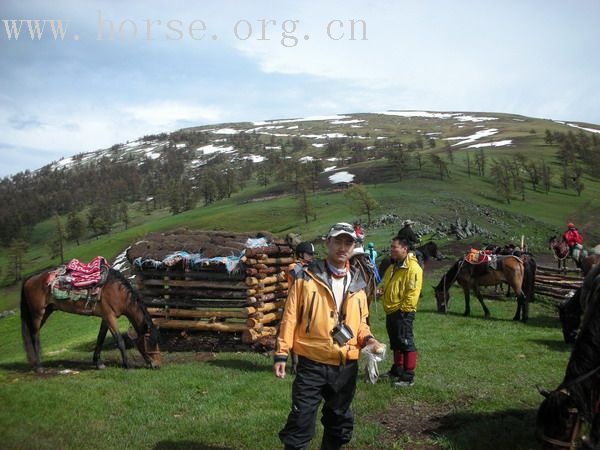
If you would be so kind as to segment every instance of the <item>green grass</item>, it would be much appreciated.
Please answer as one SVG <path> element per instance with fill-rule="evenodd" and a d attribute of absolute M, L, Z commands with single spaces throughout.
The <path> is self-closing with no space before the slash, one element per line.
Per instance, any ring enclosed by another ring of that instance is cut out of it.
<path fill-rule="evenodd" d="M 120 354 L 109 345 L 103 354 L 109 368 L 100 372 L 92 369 L 91 358 L 99 320 L 60 313 L 54 314 L 42 330 L 43 361 L 54 375 L 36 376 L 27 368 L 20 340 L 20 325 L 18 316 L 0 320 L 0 402 L 0 427 L 3 431 L 2 447 L 9 448 L 166 448 L 187 445 L 202 448 L 232 448 L 265 449 L 280 448 L 277 433 L 284 423 L 290 406 L 291 375 L 280 381 L 271 374 L 271 359 L 265 355 L 253 353 L 217 353 L 201 363 L 193 352 L 163 354 L 164 367 L 158 371 L 142 369 L 126 370 L 119 368 Z M 501 447 L 519 449 L 538 448 L 533 434 L 535 411 L 541 399 L 535 388 L 536 383 L 552 388 L 560 381 L 570 349 L 562 342 L 555 310 L 549 303 L 537 302 L 532 305 L 530 324 L 525 325 L 511 321 L 515 306 L 514 300 L 488 301 L 493 317 L 486 321 L 478 305 L 472 304 L 472 317 L 461 316 L 463 305 L 459 290 L 453 290 L 450 314 L 442 315 L 436 313 L 431 289 L 426 287 L 415 324 L 415 333 L 419 356 L 415 386 L 405 390 L 394 389 L 384 381 L 372 386 L 360 382 L 354 403 L 356 426 L 351 448 L 361 449 L 400 448 L 434 442 L 446 448 L 461 449 L 489 448 L 490 435 Z M 404 433 L 400 427 L 388 432 L 381 422 L 381 416 L 395 418 L 394 412 L 416 407 L 437 412 L 440 427 L 434 434 L 419 436 Z M 372 312 L 372 330 L 383 341 L 387 341 L 382 307 L 378 305 Z M 143 361 L 136 351 L 130 349 L 129 354 L 140 367 Z M 76 370 L 78 374 L 56 375 L 61 368 Z M 426 286 L 438 281 L 438 273 L 426 277 Z M 382 372 L 389 368 L 391 357 L 388 351 L 387 360 L 379 366 Z M 318 437 L 310 448 L 318 448 Z"/>
<path fill-rule="evenodd" d="M 99 373 L 90 366 L 99 320 L 55 312 L 42 331 L 43 358 L 51 374 L 39 377 L 30 372 L 23 353 L 18 315 L 0 320 L 0 448 L 233 448 L 262 449 L 281 448 L 277 437 L 289 410 L 292 377 L 277 381 L 271 373 L 270 357 L 251 353 L 219 353 L 208 357 L 191 352 L 163 354 L 165 366 L 159 371 L 119 369 L 120 355 L 108 343 L 104 355 L 109 368 Z M 539 447 L 533 436 L 536 409 L 541 399 L 534 386 L 555 387 L 561 380 L 570 349 L 563 344 L 554 304 L 539 301 L 532 305 L 530 324 L 512 323 L 515 300 L 488 301 L 493 318 L 485 320 L 477 302 L 472 303 L 472 317 L 463 318 L 461 293 L 454 289 L 449 315 L 437 315 L 430 285 L 438 282 L 441 272 L 426 275 L 426 287 L 414 327 L 419 354 L 416 385 L 406 390 L 396 390 L 383 381 L 373 387 L 360 382 L 354 404 L 356 427 L 350 449 L 419 448 L 432 444 L 451 449 L 507 448 L 524 449 Z M 547 252 L 546 241 L 551 232 L 562 229 L 567 218 L 583 225 L 587 244 L 598 238 L 600 183 L 586 177 L 582 196 L 554 187 L 549 195 L 527 189 L 525 201 L 501 202 L 490 179 L 466 175 L 463 151 L 457 151 L 449 179 L 441 181 L 429 165 L 417 176 L 416 169 L 407 170 L 401 180 L 386 160 L 371 160 L 347 167 L 363 173 L 369 190 L 382 206 L 374 216 L 391 213 L 434 225 L 467 218 L 488 230 L 496 243 L 519 242 L 521 234 L 536 252 Z M 129 230 L 119 225 L 109 235 L 66 246 L 65 257 L 89 260 L 99 254 L 110 259 L 150 232 L 182 228 L 241 231 L 268 230 L 283 236 L 290 231 L 301 233 L 304 239 L 318 239 L 331 223 L 359 219 L 341 192 L 322 191 L 310 196 L 317 219 L 304 224 L 292 195 L 254 202 L 277 191 L 275 184 L 265 188 L 251 182 L 245 190 L 212 205 L 173 215 L 163 208 L 148 215 L 133 206 Z M 527 122 L 515 122 L 512 115 L 488 114 L 501 119 L 488 125 L 502 130 L 495 139 L 518 139 L 518 147 L 486 150 L 488 160 L 522 151 L 531 159 L 545 159 L 559 179 L 555 159 L 556 147 L 543 144 L 543 130 L 565 131 L 565 126 L 549 121 L 525 118 Z M 415 118 L 398 124 L 386 117 L 364 116 L 369 119 L 371 137 L 386 135 L 407 143 L 415 139 L 417 130 L 440 131 L 446 136 L 466 136 L 478 130 L 472 123 L 459 130 L 450 122 Z M 46 243 L 54 237 L 54 222 L 49 219 L 34 228 L 24 270 L 28 274 L 59 262 L 49 258 Z M 399 229 L 399 224 L 365 230 L 380 252 Z M 17 309 L 21 286 L 14 284 L 1 288 L 0 310 Z M 372 327 L 377 337 L 386 342 L 383 311 L 379 305 L 372 311 Z M 9 259 L 5 248 L 0 251 L 1 279 L 7 280 Z M 415 424 L 431 430 L 424 434 L 414 433 Z M 78 374 L 58 375 L 62 368 L 77 370 Z M 379 369 L 386 372 L 391 361 L 390 354 Z M 362 130 L 343 127 L 339 131 L 362 134 Z M 141 357 L 131 349 L 130 356 L 141 366 Z M 438 244 L 460 246 L 443 238 Z M 318 436 L 310 448 L 318 448 Z"/>

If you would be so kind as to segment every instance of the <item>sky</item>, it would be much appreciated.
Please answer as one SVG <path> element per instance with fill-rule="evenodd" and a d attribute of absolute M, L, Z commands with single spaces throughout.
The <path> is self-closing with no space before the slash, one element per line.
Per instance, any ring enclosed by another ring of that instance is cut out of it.
<path fill-rule="evenodd" d="M 395 110 L 506 112 L 544 118 L 600 124 L 600 3 L 596 0 L 510 0 L 336 1 L 203 0 L 195 1 L 1 1 L 0 11 L 0 177 L 36 169 L 67 156 L 103 148 L 151 134 L 206 124 Z M 45 25 L 38 40 L 34 21 Z M 62 38 L 57 26 L 60 19 L 64 33 Z"/>

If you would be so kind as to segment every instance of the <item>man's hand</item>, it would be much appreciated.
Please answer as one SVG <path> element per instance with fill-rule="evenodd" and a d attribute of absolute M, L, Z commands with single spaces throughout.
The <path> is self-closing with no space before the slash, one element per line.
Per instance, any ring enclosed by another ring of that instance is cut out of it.
<path fill-rule="evenodd" d="M 375 354 L 380 353 L 385 350 L 385 346 L 379 342 L 374 338 L 370 338 L 366 343 L 365 347 L 369 347 L 370 351 Z"/>
<path fill-rule="evenodd" d="M 273 370 L 275 374 L 276 377 L 281 379 L 285 378 L 286 372 L 285 370 L 286 366 L 286 362 L 275 362 L 273 366 Z"/>

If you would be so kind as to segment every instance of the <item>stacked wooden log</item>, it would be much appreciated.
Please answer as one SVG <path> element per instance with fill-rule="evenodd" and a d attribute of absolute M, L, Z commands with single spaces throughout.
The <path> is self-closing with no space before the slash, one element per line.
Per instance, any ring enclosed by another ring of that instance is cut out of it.
<path fill-rule="evenodd" d="M 222 241 L 223 233 L 186 231 L 185 239 L 175 234 L 172 241 L 183 247 L 170 247 L 169 235 L 160 234 L 161 244 L 157 247 L 152 235 L 129 250 L 128 257 L 133 263 L 138 288 L 143 302 L 148 308 L 154 322 L 161 329 L 173 329 L 199 332 L 230 333 L 232 338 L 249 345 L 254 344 L 269 348 L 273 348 L 288 288 L 285 272 L 293 260 L 293 249 L 286 242 L 271 235 L 264 239 L 265 245 L 258 247 L 244 247 L 248 237 L 255 238 L 256 234 L 248 233 L 238 234 L 228 234 L 229 241 L 213 245 L 216 235 Z M 230 250 L 231 255 L 218 255 L 220 259 L 237 253 L 235 260 L 237 264 L 234 270 L 218 261 L 204 261 L 199 265 L 193 265 L 183 260 L 173 263 L 152 260 L 154 255 L 163 256 L 174 252 L 187 251 L 196 252 L 200 249 L 210 248 L 212 252 L 209 256 L 214 258 L 218 253 L 219 245 Z M 159 247 L 161 251 L 153 252 L 149 250 Z M 134 262 L 136 258 L 148 258 L 141 261 Z"/>
<path fill-rule="evenodd" d="M 573 275 L 567 275 L 567 271 L 549 267 L 538 266 L 535 281 L 535 293 L 560 300 L 562 300 L 571 295 L 575 290 L 581 286 L 583 280 L 581 276 Z M 568 272 L 580 273 L 579 269 L 573 269 Z"/>

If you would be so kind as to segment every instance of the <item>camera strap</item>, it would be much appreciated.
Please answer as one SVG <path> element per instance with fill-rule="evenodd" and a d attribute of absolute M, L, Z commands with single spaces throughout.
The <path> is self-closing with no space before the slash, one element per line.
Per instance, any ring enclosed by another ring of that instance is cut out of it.
<path fill-rule="evenodd" d="M 334 301 L 336 305 L 336 312 L 335 312 L 337 319 L 338 324 L 342 323 L 345 319 L 344 311 L 346 300 L 348 296 L 349 292 L 348 279 L 350 275 L 349 271 L 343 279 L 342 298 L 341 304 L 338 304 L 336 297 L 333 286 L 333 278 L 330 273 L 330 283 L 332 294 L 334 298 Z"/>

